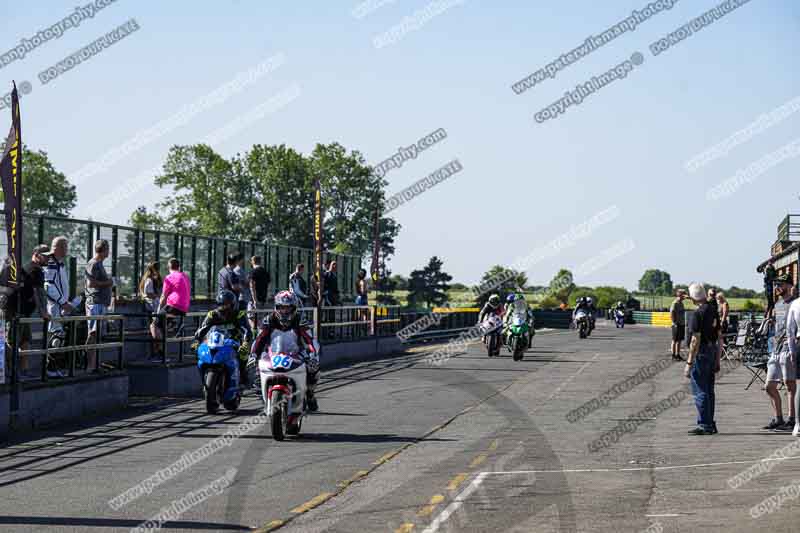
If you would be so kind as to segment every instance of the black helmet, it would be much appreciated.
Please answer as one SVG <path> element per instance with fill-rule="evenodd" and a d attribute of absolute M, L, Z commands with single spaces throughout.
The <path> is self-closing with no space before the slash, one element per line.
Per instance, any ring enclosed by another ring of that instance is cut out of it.
<path fill-rule="evenodd" d="M 237 300 L 236 295 L 231 291 L 226 289 L 222 289 L 218 294 L 216 299 L 216 303 L 221 306 L 229 303 L 232 307 L 236 307 Z"/>

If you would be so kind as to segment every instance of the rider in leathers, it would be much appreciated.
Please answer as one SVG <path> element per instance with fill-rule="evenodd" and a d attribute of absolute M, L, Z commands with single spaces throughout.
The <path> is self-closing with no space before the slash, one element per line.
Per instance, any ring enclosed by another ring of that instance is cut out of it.
<path fill-rule="evenodd" d="M 261 330 L 253 345 L 247 367 L 257 366 L 258 358 L 263 356 L 268 350 L 272 340 L 279 335 L 288 335 L 292 337 L 290 341 L 296 343 L 304 357 L 307 370 L 307 404 L 309 412 L 317 412 L 318 404 L 314 391 L 319 379 L 319 345 L 314 339 L 307 325 L 301 322 L 297 312 L 298 304 L 297 297 L 289 291 L 281 291 L 275 297 L 274 311 L 264 318 L 261 326 Z"/>
<path fill-rule="evenodd" d="M 192 348 L 196 350 L 198 344 L 204 341 L 205 337 L 210 329 L 215 326 L 220 327 L 228 331 L 228 335 L 242 346 L 238 355 L 241 368 L 246 361 L 249 350 L 247 344 L 252 338 L 253 334 L 247 318 L 246 310 L 237 310 L 237 299 L 234 293 L 228 290 L 221 290 L 217 297 L 218 307 L 208 312 L 194 336 L 196 340 Z M 243 386 L 249 385 L 249 380 L 246 372 L 240 372 Z"/>

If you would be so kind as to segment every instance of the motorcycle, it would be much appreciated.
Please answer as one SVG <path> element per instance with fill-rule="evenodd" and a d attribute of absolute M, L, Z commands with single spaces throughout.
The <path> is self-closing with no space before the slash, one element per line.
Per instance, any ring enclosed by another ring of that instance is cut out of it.
<path fill-rule="evenodd" d="M 531 337 L 530 332 L 530 327 L 526 315 L 514 313 L 511 318 L 511 323 L 508 330 L 506 341 L 506 345 L 511 353 L 514 361 L 518 361 L 523 359 L 524 353 L 529 346 Z"/>
<path fill-rule="evenodd" d="M 589 317 L 587 313 L 583 311 L 579 311 L 576 315 L 575 320 L 575 326 L 579 333 L 579 338 L 582 339 L 588 337 L 590 330 Z"/>
<path fill-rule="evenodd" d="M 484 320 L 481 325 L 484 335 L 484 339 L 487 349 L 487 353 L 489 357 L 497 356 L 500 352 L 500 333 L 503 326 L 502 319 L 496 315 L 489 315 Z"/>
<path fill-rule="evenodd" d="M 283 441 L 287 435 L 296 436 L 300 432 L 303 418 L 307 412 L 307 369 L 305 359 L 293 336 L 288 332 L 275 332 L 267 352 L 263 354 L 258 363 L 261 380 L 261 393 L 273 438 L 278 441 Z"/>
<path fill-rule="evenodd" d="M 619 309 L 614 310 L 615 322 L 617 328 L 624 328 L 625 312 Z"/>
<path fill-rule="evenodd" d="M 215 415 L 218 411 L 221 403 L 227 411 L 234 411 L 238 409 L 241 399 L 239 359 L 238 354 L 240 343 L 230 337 L 228 333 L 219 327 L 212 327 L 207 334 L 202 344 L 197 349 L 197 363 L 203 385 L 203 389 L 207 413 Z"/>

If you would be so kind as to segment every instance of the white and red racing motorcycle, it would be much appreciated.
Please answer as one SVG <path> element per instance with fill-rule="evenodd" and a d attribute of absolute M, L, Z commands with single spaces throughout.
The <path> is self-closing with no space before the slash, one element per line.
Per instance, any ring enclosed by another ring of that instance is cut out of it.
<path fill-rule="evenodd" d="M 278 441 L 283 441 L 286 435 L 296 436 L 300 432 L 303 419 L 307 412 L 307 374 L 310 365 L 318 364 L 318 358 L 308 355 L 301 351 L 296 334 L 293 330 L 284 331 L 276 330 L 272 332 L 268 350 L 261 355 L 258 363 L 261 386 L 261 393 L 264 404 L 265 412 L 269 418 L 272 437 Z M 319 343 L 313 338 L 314 349 L 319 353 Z"/>

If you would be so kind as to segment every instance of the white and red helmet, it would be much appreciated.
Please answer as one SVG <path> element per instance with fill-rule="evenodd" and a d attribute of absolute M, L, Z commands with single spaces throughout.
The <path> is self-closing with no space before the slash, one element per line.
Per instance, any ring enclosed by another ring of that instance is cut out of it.
<path fill-rule="evenodd" d="M 274 312 L 280 323 L 285 327 L 289 326 L 296 314 L 298 305 L 297 297 L 292 292 L 285 290 L 277 293 L 274 299 Z"/>

